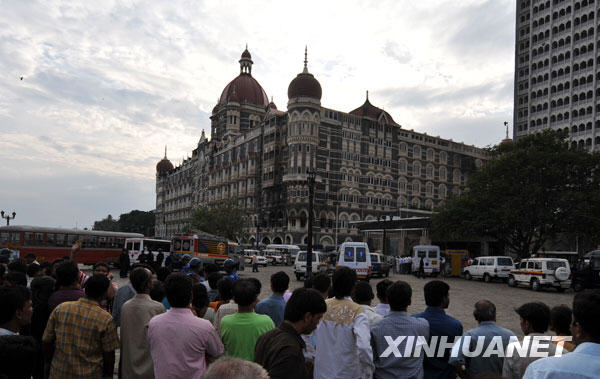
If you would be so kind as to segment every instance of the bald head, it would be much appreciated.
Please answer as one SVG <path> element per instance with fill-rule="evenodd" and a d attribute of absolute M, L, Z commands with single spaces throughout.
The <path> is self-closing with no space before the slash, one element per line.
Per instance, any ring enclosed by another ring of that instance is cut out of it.
<path fill-rule="evenodd" d="M 263 367 L 256 363 L 232 357 L 224 357 L 219 359 L 209 366 L 203 377 L 205 379 L 268 379 L 269 377 L 267 372 Z"/>
<path fill-rule="evenodd" d="M 478 322 L 491 321 L 496 321 L 496 307 L 491 301 L 487 300 L 479 300 L 475 305 L 473 314 L 475 318 Z"/>

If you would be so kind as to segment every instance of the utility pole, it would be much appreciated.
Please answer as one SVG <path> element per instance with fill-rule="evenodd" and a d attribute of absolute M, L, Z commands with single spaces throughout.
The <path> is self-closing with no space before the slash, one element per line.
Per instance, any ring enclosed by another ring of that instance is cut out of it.
<path fill-rule="evenodd" d="M 313 248 L 312 239 L 313 217 L 314 186 L 315 182 L 315 177 L 316 175 L 314 170 L 310 170 L 308 173 L 309 201 L 308 214 L 308 235 L 306 267 L 306 278 L 307 280 L 311 279 L 312 273 L 312 254 Z"/>
<path fill-rule="evenodd" d="M 2 211 L 0 211 L 0 214 L 3 219 L 6 219 L 6 223 L 8 227 L 10 223 L 10 220 L 15 218 L 16 216 L 16 212 L 13 211 L 12 213 L 12 217 L 8 214 L 7 213 L 5 217 L 5 213 L 2 209 Z"/>

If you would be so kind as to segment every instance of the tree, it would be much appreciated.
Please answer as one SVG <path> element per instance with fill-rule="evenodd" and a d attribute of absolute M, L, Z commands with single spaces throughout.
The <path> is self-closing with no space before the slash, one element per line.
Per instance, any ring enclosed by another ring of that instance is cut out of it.
<path fill-rule="evenodd" d="M 119 231 L 126 232 L 137 233 L 141 233 L 147 236 L 153 236 L 154 234 L 155 217 L 153 211 L 148 211 L 132 210 L 131 212 L 120 215 L 118 223 L 119 223 Z"/>
<path fill-rule="evenodd" d="M 248 225 L 249 219 L 244 209 L 238 205 L 237 199 L 229 199 L 210 205 L 212 206 L 202 205 L 198 206 L 194 211 L 189 225 L 193 229 L 198 230 L 237 241 L 244 237 L 245 229 Z"/>
<path fill-rule="evenodd" d="M 95 221 L 93 225 L 93 230 L 112 231 L 119 231 L 119 227 L 118 222 L 117 220 L 113 219 L 112 215 L 109 214 L 107 217 L 99 221 Z"/>
<path fill-rule="evenodd" d="M 155 219 L 153 211 L 147 211 L 134 210 L 128 213 L 121 214 L 118 220 L 116 220 L 110 215 L 100 221 L 94 221 L 93 230 L 113 231 L 122 232 L 140 233 L 149 236 L 154 235 L 154 229 Z"/>
<path fill-rule="evenodd" d="M 580 149 L 570 149 L 565 141 L 566 132 L 546 130 L 520 139 L 515 142 L 497 146 L 490 150 L 491 158 L 484 167 L 472 175 L 463 194 L 449 200 L 433 217 L 432 226 L 435 239 L 461 239 L 475 236 L 495 238 L 521 257 L 528 257 L 539 250 L 549 238 L 554 238 L 560 233 L 595 236 L 600 227 L 600 156 Z"/>

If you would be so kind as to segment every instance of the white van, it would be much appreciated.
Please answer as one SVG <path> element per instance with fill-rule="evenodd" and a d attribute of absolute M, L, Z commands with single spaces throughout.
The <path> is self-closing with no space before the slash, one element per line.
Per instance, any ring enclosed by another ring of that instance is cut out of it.
<path fill-rule="evenodd" d="M 425 275 L 436 276 L 440 273 L 440 263 L 441 259 L 440 254 L 440 250 L 439 246 L 431 245 L 418 245 L 413 247 L 412 260 L 412 273 L 418 273 L 419 269 L 421 258 L 423 258 L 424 264 L 424 271 Z"/>
<path fill-rule="evenodd" d="M 369 280 L 372 273 L 372 266 L 370 252 L 367 243 L 363 242 L 345 242 L 340 245 L 338 258 L 337 267 L 348 267 L 352 269 L 356 272 L 357 278 Z"/>
<path fill-rule="evenodd" d="M 315 274 L 322 271 L 326 272 L 328 267 L 327 262 L 327 255 L 321 252 L 317 251 L 312 251 L 312 273 Z M 295 263 L 295 267 L 294 272 L 296 276 L 297 280 L 302 280 L 306 275 L 306 271 L 307 251 L 301 251 L 297 253 Z"/>
<path fill-rule="evenodd" d="M 166 258 L 170 253 L 171 241 L 167 240 L 162 240 L 143 237 L 139 238 L 135 238 L 127 238 L 125 241 L 125 248 L 129 255 L 131 264 L 139 262 L 139 256 L 146 248 L 153 256 L 153 260 L 156 261 L 156 257 L 160 249 L 164 255 L 163 264 L 164 264 Z"/>
<path fill-rule="evenodd" d="M 498 279 L 507 280 L 511 270 L 514 270 L 514 264 L 512 258 L 508 256 L 481 256 L 472 260 L 472 263 L 464 268 L 464 273 L 465 279 L 470 280 L 473 278 L 480 278 L 489 283 L 492 279 Z"/>

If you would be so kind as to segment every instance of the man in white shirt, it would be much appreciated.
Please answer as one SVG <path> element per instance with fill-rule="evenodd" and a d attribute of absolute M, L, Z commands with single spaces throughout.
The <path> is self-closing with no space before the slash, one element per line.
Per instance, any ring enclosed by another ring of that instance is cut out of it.
<path fill-rule="evenodd" d="M 362 281 L 358 281 L 353 292 L 352 299 L 363 308 L 367 316 L 369 321 L 369 325 L 371 328 L 383 319 L 383 317 L 376 313 L 374 309 L 370 306 L 374 296 L 372 289 L 369 283 Z"/>
<path fill-rule="evenodd" d="M 347 267 L 343 267 L 334 271 L 333 280 L 333 291 L 337 297 L 327 300 L 327 311 L 314 334 L 316 350 L 314 373 L 314 378 L 319 379 L 371 378 L 374 370 L 373 355 L 370 340 L 370 330 L 368 318 L 363 308 L 351 300 L 350 296 L 356 283 L 356 273 Z"/>
<path fill-rule="evenodd" d="M 0 336 L 7 335 L 17 335 L 22 327 L 30 324 L 33 311 L 31 296 L 30 290 L 22 286 L 16 286 L 12 287 L 4 287 L 0 288 Z"/>
<path fill-rule="evenodd" d="M 548 328 L 550 317 L 550 309 L 546 304 L 539 302 L 533 302 L 524 304 L 515 310 L 520 317 L 520 326 L 525 336 L 531 338 L 537 336 L 547 336 L 548 339 L 537 343 L 530 339 L 529 346 L 527 353 L 522 358 L 516 351 L 515 346 L 521 346 L 521 343 L 514 341 L 509 344 L 507 350 L 513 352 L 512 356 L 506 356 L 504 359 L 502 374 L 503 378 L 512 379 L 521 379 L 530 363 L 541 357 L 531 357 L 532 345 L 540 344 L 539 352 L 548 352 L 549 356 L 554 356 L 556 352 L 556 346 L 550 340 L 550 336 L 546 334 Z"/>
<path fill-rule="evenodd" d="M 376 287 L 377 294 L 378 300 L 381 302 L 375 307 L 374 311 L 382 317 L 385 317 L 390 311 L 390 307 L 388 302 L 386 293 L 387 289 L 393 282 L 388 279 L 384 279 L 378 283 Z"/>

